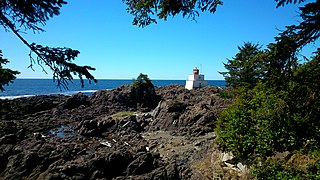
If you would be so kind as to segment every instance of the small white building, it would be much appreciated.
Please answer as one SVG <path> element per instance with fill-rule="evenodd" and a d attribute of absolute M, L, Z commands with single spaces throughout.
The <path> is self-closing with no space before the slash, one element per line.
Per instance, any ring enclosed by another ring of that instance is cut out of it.
<path fill-rule="evenodd" d="M 196 88 L 199 88 L 204 87 L 208 85 L 208 83 L 205 79 L 204 81 L 204 75 L 200 74 L 199 75 L 199 70 L 198 68 L 194 68 L 193 70 L 193 74 L 189 75 L 187 81 L 186 79 L 186 83 L 185 88 L 189 90 Z"/>

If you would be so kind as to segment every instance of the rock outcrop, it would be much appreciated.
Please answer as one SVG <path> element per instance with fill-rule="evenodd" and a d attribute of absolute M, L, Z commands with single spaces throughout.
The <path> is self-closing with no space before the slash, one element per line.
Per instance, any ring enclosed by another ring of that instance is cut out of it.
<path fill-rule="evenodd" d="M 137 101 L 130 96 L 132 88 L 128 85 L 107 91 L 97 91 L 89 97 L 81 93 L 70 96 L 57 95 L 39 96 L 9 100 L 0 100 L 1 114 L 0 119 L 0 179 L 191 179 L 197 177 L 191 167 L 192 162 L 203 157 L 208 150 L 215 135 L 213 131 L 217 113 L 221 108 L 225 107 L 225 101 L 217 96 L 219 89 L 215 87 L 207 87 L 202 89 L 189 91 L 178 85 L 174 85 L 156 88 L 156 95 L 149 102 Z M 128 116 L 114 118 L 116 113 L 130 112 Z"/>

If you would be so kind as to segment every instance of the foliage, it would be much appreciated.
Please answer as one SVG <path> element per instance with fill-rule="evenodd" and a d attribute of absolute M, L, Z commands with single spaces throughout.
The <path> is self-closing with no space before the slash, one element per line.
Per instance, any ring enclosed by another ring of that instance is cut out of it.
<path fill-rule="evenodd" d="M 294 138 L 295 134 L 290 134 L 291 124 L 286 113 L 287 111 L 287 106 L 284 100 L 288 95 L 284 92 L 275 93 L 272 89 L 268 89 L 265 84 L 259 84 L 253 90 L 244 91 L 237 99 L 234 104 L 223 110 L 219 117 L 217 129 L 218 137 L 217 141 L 222 149 L 233 152 L 233 154 L 239 158 L 248 158 L 252 160 L 253 158 L 271 154 L 274 150 L 287 149 L 291 148 L 295 143 Z"/>
<path fill-rule="evenodd" d="M 273 86 L 277 86 L 281 89 L 288 87 L 288 83 L 292 76 L 292 69 L 293 69 L 298 66 L 297 54 L 296 56 L 297 47 L 295 42 L 292 38 L 285 36 L 281 36 L 276 38 L 276 43 L 270 43 L 267 50 L 265 50 L 265 54 L 263 58 L 266 63 L 266 68 L 267 70 L 266 75 L 267 79 Z"/>
<path fill-rule="evenodd" d="M 9 0 L 5 0 L 0 2 L 0 7 L 1 11 L 0 16 L 0 24 L 6 28 L 10 30 L 12 25 L 16 30 L 18 26 L 19 27 L 24 27 L 24 29 L 30 29 L 34 31 L 45 31 L 38 25 L 45 25 L 46 21 L 50 18 L 56 15 L 60 15 L 60 9 L 63 5 L 68 3 L 63 0 L 45 0 L 41 1 L 33 0 L 25 1 Z"/>
<path fill-rule="evenodd" d="M 306 1 L 304 0 L 275 0 L 277 3 L 277 7 L 287 5 L 285 4 L 295 3 L 293 4 L 297 3 L 300 3 Z"/>
<path fill-rule="evenodd" d="M 252 59 L 259 59 L 265 67 L 265 72 L 263 80 L 258 83 L 252 83 L 248 86 L 239 84 L 246 81 L 241 81 L 232 86 L 237 94 L 237 100 L 220 114 L 217 127 L 218 139 L 218 143 L 222 149 L 233 152 L 239 158 L 246 158 L 252 160 L 258 157 L 265 158 L 275 152 L 290 151 L 302 149 L 307 152 L 313 151 L 319 148 L 320 144 L 320 105 L 319 90 L 320 68 L 320 49 L 316 52 L 311 61 L 299 65 L 297 55 L 303 46 L 319 38 L 319 32 L 320 28 L 319 23 L 319 1 L 307 4 L 304 7 L 300 8 L 303 21 L 298 25 L 288 26 L 286 31 L 281 33 L 275 38 L 276 42 L 268 45 L 267 49 L 260 53 L 256 53 Z M 234 58 L 234 62 L 229 60 L 227 78 L 235 71 L 240 72 L 241 63 L 235 63 L 237 58 Z M 279 1 L 279 3 L 290 3 L 293 1 Z M 231 82 L 237 82 L 235 77 Z M 229 64 L 235 64 L 234 68 Z M 255 77 L 252 74 L 248 77 Z M 253 67 L 252 71 L 257 70 Z M 271 163 L 270 167 L 274 167 Z"/>
<path fill-rule="evenodd" d="M 219 89 L 218 96 L 225 99 L 232 99 L 234 96 L 233 91 L 231 89 L 227 88 L 222 88 L 224 89 Z"/>
<path fill-rule="evenodd" d="M 195 19 L 195 17 L 199 16 L 199 11 L 208 11 L 211 13 L 215 12 L 218 5 L 222 5 L 222 0 L 188 0 L 184 1 L 178 0 L 121 0 L 128 6 L 127 10 L 130 14 L 134 16 L 133 25 L 137 25 L 141 27 L 144 27 L 152 23 L 156 23 L 156 18 L 167 20 L 167 18 L 171 16 L 173 17 L 178 14 L 182 14 L 184 18 L 185 17 Z"/>
<path fill-rule="evenodd" d="M 134 17 L 133 21 L 133 25 L 137 25 L 140 27 L 144 27 L 157 22 L 156 18 L 166 20 L 169 16 L 173 17 L 181 13 L 183 17 L 191 18 L 191 19 L 195 20 L 195 18 L 199 16 L 199 11 L 203 12 L 208 10 L 211 14 L 217 11 L 218 6 L 223 5 L 222 0 L 163 0 L 122 0 L 127 6 L 127 11 Z M 275 0 L 277 3 L 277 7 L 292 3 L 300 3 L 306 0 Z"/>
<path fill-rule="evenodd" d="M 5 85 L 9 85 L 9 83 L 13 83 L 12 82 L 16 77 L 14 76 L 20 73 L 18 71 L 14 71 L 10 69 L 6 68 L 5 68 L 2 66 L 6 64 L 10 62 L 7 59 L 3 58 L 2 52 L 0 49 L 0 91 L 4 91 L 4 90 L 3 86 Z"/>
<path fill-rule="evenodd" d="M 308 140 L 314 144 L 315 148 L 318 148 L 319 143 L 320 139 L 320 121 L 319 123 L 320 115 L 320 91 L 319 87 L 320 71 L 320 48 L 317 53 L 312 60 L 297 68 L 295 70 L 293 73 L 293 77 L 290 86 L 290 95 L 288 100 L 288 104 L 290 108 L 291 115 L 295 118 L 299 118 L 299 124 L 295 125 L 298 136 L 305 137 L 305 140 Z M 303 131 L 300 130 L 303 129 Z"/>
<path fill-rule="evenodd" d="M 235 88 L 239 87 L 244 86 L 252 87 L 265 77 L 266 65 L 258 55 L 262 53 L 261 48 L 258 44 L 254 44 L 249 42 L 245 42 L 243 46 L 238 47 L 239 51 L 232 60 L 229 59 L 227 63 L 224 64 L 225 68 L 229 71 L 225 72 L 218 72 L 223 75 L 227 84 L 226 86 L 229 87 Z"/>
<path fill-rule="evenodd" d="M 152 107 L 158 103 L 159 99 L 159 98 L 156 94 L 154 86 L 151 81 L 146 74 L 144 74 L 140 73 L 140 74 L 137 78 L 132 84 L 132 86 L 130 96 L 133 102 L 136 103 L 141 103 L 150 107 Z"/>
<path fill-rule="evenodd" d="M 309 3 L 302 7 L 300 7 L 300 12 L 301 10 L 300 17 L 301 17 L 303 21 L 298 24 L 300 25 L 295 25 L 287 26 L 287 29 L 282 33 L 281 34 L 282 37 L 291 37 L 296 43 L 298 48 L 299 47 L 300 48 L 308 44 L 313 42 L 320 37 L 320 1 L 316 1 L 311 3 Z"/>
<path fill-rule="evenodd" d="M 26 30 L 31 30 L 34 32 L 41 32 L 45 30 L 40 27 L 45 25 L 47 20 L 56 15 L 60 15 L 60 8 L 68 2 L 61 0 L 45 0 L 41 1 L 35 0 L 25 1 L 9 0 L 0 1 L 0 24 L 8 31 L 12 31 L 30 50 L 30 61 L 31 63 L 29 67 L 32 67 L 35 62 L 31 54 L 34 53 L 37 57 L 37 64 L 43 67 L 42 65 L 48 66 L 53 72 L 53 79 L 57 81 L 59 87 L 67 88 L 68 82 L 72 80 L 72 74 L 76 75 L 80 78 L 82 86 L 85 84 L 82 78 L 83 74 L 91 83 L 91 79 L 95 82 L 97 81 L 88 70 L 96 70 L 89 66 L 80 66 L 71 62 L 79 53 L 79 51 L 68 48 L 58 48 L 44 47 L 40 45 L 36 45 L 35 43 L 29 44 L 21 35 L 21 31 L 20 27 L 22 27 Z"/>
<path fill-rule="evenodd" d="M 137 93 L 137 97 L 138 96 L 144 92 L 145 92 L 149 95 L 154 95 L 155 93 L 154 85 L 153 85 L 151 81 L 146 74 L 144 74 L 140 73 L 140 74 L 137 78 L 132 84 Z"/>
<path fill-rule="evenodd" d="M 48 67 L 53 71 L 53 77 L 57 82 L 59 87 L 61 86 L 67 89 L 68 81 L 71 81 L 73 79 L 72 75 L 77 75 L 80 79 L 83 88 L 84 82 L 82 76 L 84 75 L 89 81 L 93 80 L 94 82 L 98 81 L 90 74 L 88 70 L 96 70 L 89 66 L 79 66 L 71 62 L 73 60 L 77 57 L 80 52 L 76 50 L 73 50 L 69 48 L 56 48 L 44 47 L 40 45 L 31 44 L 32 50 L 38 55 L 36 60 L 39 65 L 44 64 Z M 34 62 L 36 61 L 30 55 L 31 60 Z M 30 66 L 32 69 L 32 64 Z"/>
<path fill-rule="evenodd" d="M 261 167 L 254 167 L 252 171 L 253 175 L 258 179 L 314 179 L 319 179 L 320 177 L 320 161 L 319 157 L 313 158 L 309 156 L 311 155 L 305 155 L 299 153 L 299 152 L 294 154 L 293 154 L 288 161 L 284 160 L 280 160 L 280 161 L 272 159 L 268 159 L 265 163 L 263 163 Z"/>
<path fill-rule="evenodd" d="M 298 66 L 298 62 L 297 55 L 302 48 L 306 45 L 310 43 L 314 42 L 319 38 L 320 34 L 320 1 L 309 3 L 304 6 L 305 7 L 300 7 L 300 16 L 303 21 L 296 25 L 287 26 L 285 31 L 279 34 L 279 36 L 275 38 L 276 43 L 270 43 L 268 46 L 267 55 L 265 59 L 268 65 L 267 67 L 268 71 L 268 77 L 271 83 L 281 89 L 287 88 L 290 81 L 293 75 L 293 70 Z"/>
<path fill-rule="evenodd" d="M 284 90 L 280 90 L 276 87 L 270 87 L 268 83 L 260 83 L 252 89 L 239 88 L 237 91 L 239 95 L 234 103 L 222 112 L 219 117 L 217 130 L 218 136 L 217 141 L 222 149 L 233 152 L 238 158 L 248 158 L 252 160 L 257 157 L 265 157 L 270 155 L 275 152 L 280 152 L 288 150 L 298 150 L 302 148 L 308 151 L 316 150 L 320 145 L 320 99 L 319 94 L 320 64 L 319 59 L 320 55 L 319 51 L 311 61 L 306 63 L 293 71 L 293 76 L 290 82 L 286 84 L 290 86 Z"/>

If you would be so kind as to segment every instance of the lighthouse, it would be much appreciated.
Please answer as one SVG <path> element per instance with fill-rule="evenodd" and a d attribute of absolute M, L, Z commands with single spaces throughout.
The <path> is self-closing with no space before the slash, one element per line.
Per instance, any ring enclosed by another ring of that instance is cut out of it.
<path fill-rule="evenodd" d="M 193 74 L 189 75 L 188 76 L 188 80 L 187 78 L 185 88 L 190 90 L 195 88 L 199 88 L 207 86 L 208 84 L 206 80 L 204 80 L 204 75 L 203 75 L 199 73 L 199 69 L 198 68 L 194 68 L 193 70 Z"/>

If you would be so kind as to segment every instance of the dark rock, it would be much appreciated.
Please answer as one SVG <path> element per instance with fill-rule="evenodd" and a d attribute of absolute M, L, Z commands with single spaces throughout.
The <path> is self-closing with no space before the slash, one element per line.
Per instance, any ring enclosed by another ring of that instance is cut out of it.
<path fill-rule="evenodd" d="M 38 165 L 41 160 L 38 155 L 37 153 L 33 152 L 32 152 L 28 154 L 24 157 L 24 159 L 22 163 L 25 168 L 25 172 L 23 173 L 27 174 L 31 172 L 32 172 L 33 169 Z"/>
<path fill-rule="evenodd" d="M 67 109 L 73 109 L 78 107 L 82 105 L 89 105 L 90 102 L 89 102 L 88 98 L 89 97 L 82 93 L 76 93 L 78 94 L 73 95 L 60 105 L 62 107 L 60 108 Z"/>
<path fill-rule="evenodd" d="M 16 135 L 14 134 L 9 134 L 7 135 L 6 135 L 0 138 L 0 145 L 3 144 L 14 144 L 16 141 Z"/>
<path fill-rule="evenodd" d="M 131 162 L 133 158 L 131 153 L 127 151 L 118 151 L 111 153 L 107 159 L 107 169 L 109 173 L 108 174 L 109 177 L 115 177 L 121 175 L 121 173 L 125 171 L 127 166 Z"/>
<path fill-rule="evenodd" d="M 0 163 L 1 161 L 0 166 L 0 175 L 2 171 L 6 168 L 8 161 L 9 156 L 13 154 L 13 145 L 3 144 L 4 145 L 0 145 Z"/>
<path fill-rule="evenodd" d="M 26 133 L 25 129 L 20 129 L 16 134 L 17 139 L 21 140 L 25 138 Z"/>
<path fill-rule="evenodd" d="M 134 93 L 136 92 L 133 86 L 131 85 L 124 85 L 112 90 L 98 91 L 92 94 L 92 95 L 89 99 L 91 104 L 96 107 L 97 107 L 96 110 L 103 112 L 109 111 L 109 113 L 114 113 L 122 111 L 134 111 L 138 110 L 142 112 L 147 112 L 152 110 L 157 105 L 160 100 L 160 96 L 159 96 L 155 94 L 151 94 L 145 93 L 146 94 L 141 94 L 138 96 Z"/>
<path fill-rule="evenodd" d="M 151 153 L 145 153 L 147 154 L 142 154 L 140 155 L 133 161 L 129 164 L 127 170 L 127 174 L 131 174 L 136 175 L 147 173 L 154 169 L 153 162 L 153 157 Z"/>
<path fill-rule="evenodd" d="M 16 134 L 18 131 L 17 124 L 11 121 L 6 121 L 2 120 L 1 122 L 0 120 L 0 127 L 1 125 L 0 132 L 0 137 L 3 136 L 5 136 L 7 134 Z"/>
<path fill-rule="evenodd" d="M 93 120 L 86 120 L 82 121 L 79 125 L 78 129 L 80 130 L 78 131 L 80 135 L 91 136 L 97 136 L 102 135 L 99 132 L 98 125 L 97 121 Z"/>
<path fill-rule="evenodd" d="M 27 115 L 29 114 L 33 114 L 39 112 L 49 110 L 57 106 L 62 102 L 66 100 L 67 97 L 62 95 L 38 95 L 40 96 L 35 96 L 10 100 L 0 100 L 0 109 L 1 119 L 21 119 Z"/>
<path fill-rule="evenodd" d="M 173 162 L 169 164 L 168 164 L 165 169 L 166 169 L 167 179 L 175 180 L 179 180 L 180 179 L 179 177 L 179 173 L 177 169 L 177 165 Z"/>

